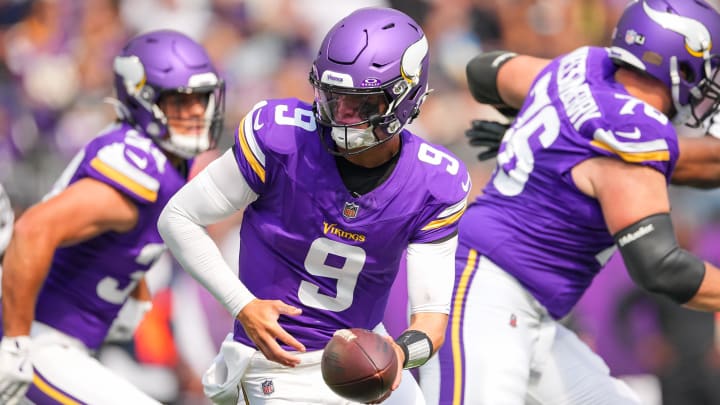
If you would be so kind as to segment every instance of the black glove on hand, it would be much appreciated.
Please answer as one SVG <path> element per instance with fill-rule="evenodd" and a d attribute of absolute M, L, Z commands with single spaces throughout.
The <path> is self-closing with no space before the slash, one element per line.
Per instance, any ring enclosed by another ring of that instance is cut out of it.
<path fill-rule="evenodd" d="M 471 146 L 479 146 L 487 148 L 476 156 L 481 161 L 489 160 L 496 157 L 498 153 L 501 141 L 506 131 L 510 125 L 494 121 L 482 120 L 473 120 L 470 129 L 466 130 L 465 134 L 468 139 Z"/>

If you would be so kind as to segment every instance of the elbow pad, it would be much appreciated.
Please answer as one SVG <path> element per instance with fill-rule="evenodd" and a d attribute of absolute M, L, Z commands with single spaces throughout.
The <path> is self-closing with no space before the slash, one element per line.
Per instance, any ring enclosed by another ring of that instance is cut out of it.
<path fill-rule="evenodd" d="M 503 107 L 508 107 L 500 97 L 497 87 L 497 77 L 498 71 L 502 65 L 516 56 L 516 53 L 505 51 L 493 51 L 478 55 L 469 62 L 466 67 L 466 72 L 469 89 L 474 99 L 480 103 Z"/>
<path fill-rule="evenodd" d="M 646 290 L 664 295 L 681 304 L 690 300 L 696 293 L 704 277 L 705 271 L 705 263 L 689 252 L 679 247 L 677 243 L 669 214 L 663 213 L 649 216 L 625 228 L 614 235 L 615 241 L 619 248 L 628 271 L 634 282 Z"/>

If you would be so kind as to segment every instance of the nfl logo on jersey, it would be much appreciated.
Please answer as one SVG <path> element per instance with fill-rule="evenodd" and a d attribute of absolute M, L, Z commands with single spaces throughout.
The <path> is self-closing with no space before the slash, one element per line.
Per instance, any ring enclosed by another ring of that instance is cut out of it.
<path fill-rule="evenodd" d="M 356 218 L 358 212 L 359 206 L 355 203 L 350 202 L 346 202 L 343 209 L 343 215 L 345 218 L 350 219 Z"/>
<path fill-rule="evenodd" d="M 269 395 L 273 393 L 274 393 L 274 385 L 272 381 L 273 380 L 266 380 L 261 383 L 263 394 L 265 395 Z"/>

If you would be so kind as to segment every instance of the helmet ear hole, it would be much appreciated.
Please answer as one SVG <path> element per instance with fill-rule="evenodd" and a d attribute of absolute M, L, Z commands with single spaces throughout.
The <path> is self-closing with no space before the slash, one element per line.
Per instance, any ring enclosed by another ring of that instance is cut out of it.
<path fill-rule="evenodd" d="M 692 68 L 689 64 L 685 62 L 681 62 L 678 67 L 679 73 L 682 79 L 687 82 L 691 82 L 692 83 L 696 81 L 696 75 Z"/>

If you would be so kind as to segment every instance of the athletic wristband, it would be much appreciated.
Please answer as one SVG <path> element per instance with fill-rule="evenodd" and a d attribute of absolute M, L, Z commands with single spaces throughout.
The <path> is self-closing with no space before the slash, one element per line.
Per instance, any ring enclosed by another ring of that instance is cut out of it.
<path fill-rule="evenodd" d="M 431 339 L 424 332 L 416 330 L 408 330 L 399 336 L 395 341 L 404 352 L 405 358 L 403 365 L 403 369 L 408 369 L 417 367 L 426 363 L 433 353 L 433 347 Z"/>

